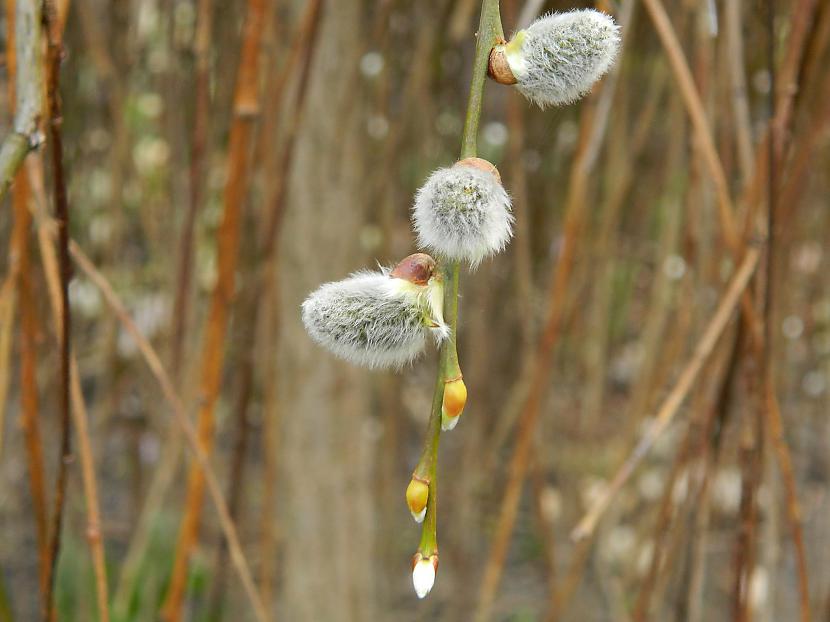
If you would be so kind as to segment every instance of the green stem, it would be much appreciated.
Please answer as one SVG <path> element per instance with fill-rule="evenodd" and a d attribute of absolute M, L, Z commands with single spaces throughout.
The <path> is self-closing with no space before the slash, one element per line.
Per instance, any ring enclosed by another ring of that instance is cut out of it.
<path fill-rule="evenodd" d="M 459 262 L 441 259 L 439 263 L 439 269 L 444 280 L 444 318 L 450 329 L 450 336 L 442 345 L 426 440 L 420 461 L 414 472 L 415 476 L 429 483 L 429 496 L 426 515 L 423 525 L 419 551 L 423 557 L 429 557 L 437 552 L 437 456 L 441 430 L 441 413 L 445 381 L 461 375 L 457 352 L 458 293 L 460 266 Z M 461 146 L 461 159 L 477 156 L 477 137 L 482 107 L 484 86 L 486 81 L 489 55 L 492 48 L 503 36 L 498 0 L 483 0 L 472 76 Z"/>

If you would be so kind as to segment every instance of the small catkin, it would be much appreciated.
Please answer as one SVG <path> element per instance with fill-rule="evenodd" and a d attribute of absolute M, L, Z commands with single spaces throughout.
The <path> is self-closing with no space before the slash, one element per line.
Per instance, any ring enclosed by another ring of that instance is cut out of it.
<path fill-rule="evenodd" d="M 611 66 L 619 49 L 620 39 L 619 28 L 610 16 L 592 9 L 585 9 L 556 14 L 549 14 L 538 19 L 526 29 L 518 32 L 507 44 L 496 47 L 491 58 L 491 74 L 499 68 L 499 61 L 506 60 L 514 80 L 503 80 L 507 83 L 515 82 L 516 88 L 527 98 L 542 107 L 563 105 L 575 102 L 588 92 L 592 86 Z"/>
<path fill-rule="evenodd" d="M 489 170 L 481 166 L 482 160 L 462 160 L 452 167 L 438 169 L 431 175 L 417 193 L 413 209 L 413 224 L 420 245 L 430 249 L 452 260 L 467 261 L 474 267 L 484 258 L 503 250 L 511 237 L 513 218 L 509 196 L 502 185 L 494 166 Z"/>
<path fill-rule="evenodd" d="M 432 310 L 435 285 L 420 286 L 403 279 L 390 277 L 388 269 L 381 272 L 358 272 L 343 280 L 324 284 L 309 296 L 302 305 L 302 319 L 308 333 L 313 340 L 340 358 L 355 364 L 372 368 L 399 368 L 411 362 L 424 350 L 427 334 L 432 332 L 438 341 L 448 335 L 448 329 L 440 317 L 436 318 Z"/>

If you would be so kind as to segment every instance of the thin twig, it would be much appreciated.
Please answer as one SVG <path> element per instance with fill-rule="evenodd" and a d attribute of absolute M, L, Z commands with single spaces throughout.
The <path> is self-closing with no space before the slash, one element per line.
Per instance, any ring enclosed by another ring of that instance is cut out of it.
<path fill-rule="evenodd" d="M 250 170 L 250 144 L 255 120 L 259 113 L 258 81 L 259 77 L 260 46 L 264 24 L 265 0 L 248 0 L 239 61 L 229 142 L 227 183 L 225 187 L 223 220 L 217 233 L 218 243 L 217 254 L 218 276 L 211 300 L 203 346 L 200 405 L 198 419 L 200 441 L 208 456 L 213 451 L 215 416 L 214 412 L 219 393 L 227 327 L 235 286 L 235 275 L 238 258 L 241 216 L 247 193 Z M 198 539 L 205 482 L 205 477 L 200 465 L 196 464 L 190 468 L 184 512 L 176 550 L 169 590 L 164 607 L 164 617 L 171 622 L 180 620 L 185 593 L 187 573 L 191 553 Z"/>
<path fill-rule="evenodd" d="M 806 555 L 799 506 L 796 491 L 796 482 L 789 450 L 785 442 L 782 419 L 776 394 L 774 357 L 775 349 L 775 294 L 777 290 L 778 239 L 780 234 L 778 227 L 778 178 L 776 173 L 784 148 L 784 130 L 776 113 L 776 74 L 774 60 L 774 0 L 767 0 L 768 60 L 771 79 L 770 100 L 770 137 L 773 148 L 768 150 L 767 243 L 765 258 L 766 283 L 764 289 L 763 317 L 765 330 L 764 347 L 763 401 L 773 444 L 779 463 L 787 499 L 787 509 L 795 551 L 800 603 L 800 622 L 810 622 L 810 599 Z M 792 105 L 792 99 L 788 97 L 786 105 Z M 794 19 L 798 20 L 800 16 L 794 14 Z"/>
<path fill-rule="evenodd" d="M 47 60 L 47 98 L 49 114 L 49 135 L 51 146 L 56 225 L 57 229 L 60 288 L 60 326 L 56 327 L 60 336 L 60 392 L 59 396 L 60 414 L 60 458 L 50 536 L 49 567 L 46 584 L 46 607 L 43 620 L 50 622 L 56 615 L 54 599 L 55 573 L 61 545 L 61 537 L 69 464 L 72 459 L 70 424 L 71 415 L 70 388 L 71 319 L 68 289 L 71 272 L 68 249 L 69 206 L 67 198 L 63 164 L 62 128 L 62 117 L 60 93 L 60 67 L 63 53 L 62 36 L 54 2 L 46 0 L 44 4 L 44 21 L 48 37 Z M 105 616 L 106 600 L 101 613 Z M 101 604 L 99 593 L 99 609 Z"/>
<path fill-rule="evenodd" d="M 108 591 L 105 553 L 101 530 L 102 524 L 97 484 L 95 477 L 95 462 L 88 427 L 89 418 L 82 391 L 79 371 L 75 353 L 70 350 L 70 395 L 73 423 L 76 432 L 87 521 L 86 530 L 96 587 L 96 601 L 101 621 L 108 621 Z M 60 270 L 55 251 L 56 226 L 54 221 L 47 213 L 47 198 L 43 178 L 43 163 L 39 153 L 38 157 L 29 157 L 28 183 L 32 191 L 33 211 L 36 220 L 39 246 L 43 268 L 49 291 L 48 297 L 53 320 L 56 326 L 61 326 Z"/>
<path fill-rule="evenodd" d="M 193 50 L 195 55 L 194 120 L 190 158 L 189 178 L 190 192 L 188 205 L 180 236 L 173 318 L 174 323 L 172 335 L 171 358 L 171 371 L 176 382 L 180 381 L 183 346 L 186 337 L 189 306 L 191 295 L 190 289 L 193 255 L 193 243 L 195 226 L 198 213 L 203 201 L 205 154 L 208 138 L 210 103 L 209 81 L 210 75 L 210 54 L 212 15 L 212 0 L 197 0 L 197 24 L 194 36 Z"/>
<path fill-rule="evenodd" d="M 105 300 L 124 328 L 134 340 L 145 361 L 162 389 L 162 393 L 173 411 L 174 418 L 184 433 L 185 439 L 204 474 L 208 491 L 216 509 L 221 529 L 228 541 L 231 557 L 258 622 L 266 622 L 268 617 L 257 592 L 235 528 L 221 491 L 221 487 L 207 456 L 199 441 L 196 429 L 188 417 L 186 410 L 175 389 L 172 381 L 155 350 L 140 331 L 121 300 L 104 277 L 96 268 L 79 246 L 74 241 L 70 243 L 70 252 L 77 265 L 101 292 Z"/>
<path fill-rule="evenodd" d="M 244 483 L 243 474 L 249 424 L 248 410 L 253 383 L 254 365 L 253 356 L 254 344 L 258 342 L 258 331 L 260 324 L 260 313 L 266 285 L 274 280 L 268 274 L 277 271 L 276 258 L 280 228 L 285 209 L 289 176 L 291 171 L 297 134 L 302 121 L 302 115 L 309 82 L 311 63 L 322 11 L 322 0 L 311 0 L 298 41 L 297 49 L 303 52 L 294 57 L 295 62 L 303 62 L 299 68 L 293 62 L 285 67 L 284 75 L 292 76 L 299 70 L 299 83 L 296 90 L 292 116 L 288 124 L 288 135 L 282 149 L 279 168 L 276 172 L 276 180 L 266 203 L 265 224 L 259 246 L 250 259 L 252 277 L 240 297 L 241 336 L 238 343 L 242 359 L 239 372 L 239 392 L 236 404 L 237 435 L 234 446 L 228 496 L 231 514 L 237 521 L 241 503 L 240 498 Z M 217 555 L 217 577 L 213 596 L 214 604 L 213 609 L 219 610 L 223 591 L 225 547 L 223 543 Z M 256 229 L 252 228 L 251 239 L 256 239 Z M 280 115 L 278 109 L 274 117 Z"/>
<path fill-rule="evenodd" d="M 602 495 L 597 498 L 572 532 L 572 537 L 577 540 L 584 538 L 592 533 L 602 515 L 612 500 L 651 448 L 656 440 L 668 426 L 693 385 L 695 380 L 727 325 L 734 309 L 757 265 L 760 254 L 758 248 L 750 248 L 740 266 L 733 277 L 715 312 L 699 340 L 691 357 L 684 367 L 676 383 L 655 415 L 642 437 L 628 457 L 618 470 L 613 479 Z"/>
<path fill-rule="evenodd" d="M 12 130 L 0 146 L 0 202 L 4 198 L 18 170 L 29 151 L 39 145 L 42 141 L 39 129 L 41 117 L 41 106 L 43 101 L 43 84 L 41 38 L 41 4 L 32 0 L 16 2 L 14 47 L 16 59 L 15 96 L 15 116 Z"/>
<path fill-rule="evenodd" d="M 589 186 L 588 178 L 598 158 L 608 121 L 615 84 L 613 75 L 611 81 L 603 86 L 594 110 L 583 118 L 578 152 L 574 160 L 569 181 L 569 193 L 566 201 L 562 251 L 548 285 L 548 309 L 543 331 L 535 355 L 529 391 L 518 424 L 517 436 L 509 468 L 509 478 L 500 504 L 498 521 L 478 593 L 478 603 L 474 619 L 478 622 L 485 622 L 490 619 L 495 598 L 500 581 L 516 517 L 524 480 L 529 464 L 533 436 L 547 386 L 549 370 L 564 321 L 567 296 L 579 237 L 583 228 Z M 629 0 L 621 8 L 624 38 L 630 19 L 633 3 Z"/>
<path fill-rule="evenodd" d="M 31 216 L 28 210 L 30 188 L 26 171 L 22 168 L 17 171 L 12 188 L 12 199 L 15 222 L 12 237 L 10 264 L 10 273 L 17 273 L 16 286 L 20 312 L 20 367 L 21 423 L 26 448 L 38 551 L 41 598 L 44 596 L 48 557 L 48 515 L 43 450 L 40 431 L 37 383 L 37 337 L 39 328 L 37 309 L 33 299 L 29 247 Z M 16 107 L 17 71 L 15 1 L 7 0 L 7 65 L 9 76 L 9 101 Z M 6 401 L 3 394 L 0 398 L 0 452 L 2 448 L 3 415 Z M 0 368 L 5 367 L 8 361 L 2 335 L 0 339 Z M 7 386 L 8 374 L 0 371 L 0 393 L 4 393 Z M 8 302 L 9 321 L 15 297 L 11 293 L 2 298 Z M 0 326 L 5 329 L 6 319 L 1 319 Z"/>
<path fill-rule="evenodd" d="M 418 552 L 425 560 L 438 555 L 437 532 L 437 457 L 441 431 L 441 415 L 444 387 L 447 380 L 461 377 L 461 372 L 458 361 L 457 346 L 458 296 L 460 265 L 458 261 L 441 260 L 438 268 L 444 281 L 444 317 L 450 329 L 450 337 L 442 342 L 432 403 L 422 455 L 413 475 L 428 484 L 429 492 L 427 505 Z M 477 136 L 482 109 L 484 89 L 487 77 L 487 67 L 490 50 L 503 35 L 498 0 L 482 0 L 475 54 L 462 138 L 460 158 L 476 157 L 477 153 Z"/>

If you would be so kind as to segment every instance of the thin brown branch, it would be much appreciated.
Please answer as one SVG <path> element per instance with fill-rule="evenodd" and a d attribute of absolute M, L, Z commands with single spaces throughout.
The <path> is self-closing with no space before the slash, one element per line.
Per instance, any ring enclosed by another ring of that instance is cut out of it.
<path fill-rule="evenodd" d="M 201 390 L 198 420 L 200 444 L 208 456 L 212 452 L 215 422 L 214 411 L 219 394 L 226 333 L 231 303 L 234 296 L 241 218 L 250 176 L 250 146 L 254 122 L 259 113 L 258 81 L 259 77 L 260 46 L 264 24 L 265 0 L 248 0 L 243 32 L 228 151 L 228 174 L 225 188 L 223 220 L 217 233 L 217 254 L 218 276 L 211 300 L 204 340 L 201 373 Z M 189 475 L 184 514 L 178 540 L 169 590 L 164 607 L 164 617 L 171 622 L 180 620 L 185 593 L 187 573 L 190 556 L 198 537 L 205 483 L 205 475 L 200 464 L 193 464 Z"/>
<path fill-rule="evenodd" d="M 165 398 L 172 410 L 176 421 L 182 429 L 187 443 L 204 474 L 208 491 L 216 509 L 221 528 L 228 542 L 232 560 L 258 621 L 266 622 L 268 618 L 253 582 L 248 564 L 242 551 L 238 535 L 223 497 L 218 479 L 209 463 L 209 459 L 199 440 L 196 429 L 188 417 L 184 406 L 175 389 L 171 378 L 164 368 L 157 353 L 140 331 L 118 296 L 104 277 L 96 268 L 79 246 L 72 241 L 70 245 L 70 252 L 77 265 L 101 292 L 105 300 L 124 328 L 133 339 L 160 387 Z"/>
<path fill-rule="evenodd" d="M 728 50 L 727 59 L 729 72 L 732 109 L 734 117 L 738 161 L 743 181 L 746 182 L 752 174 L 753 149 L 752 140 L 751 121 L 747 91 L 743 50 L 743 36 L 742 32 L 743 24 L 741 6 L 742 0 L 727 0 L 725 7 L 724 17 L 726 36 L 726 43 Z"/>
<path fill-rule="evenodd" d="M 12 237 L 10 262 L 11 272 L 17 275 L 16 284 L 20 313 L 20 365 L 21 423 L 26 451 L 38 549 L 41 598 L 44 594 L 48 553 L 48 516 L 42 440 L 40 432 L 37 384 L 37 352 L 38 318 L 32 290 L 29 240 L 30 236 L 31 215 L 28 210 L 30 190 L 27 174 L 23 168 L 16 172 L 12 189 L 12 202 L 15 222 Z M 16 106 L 16 84 L 17 72 L 15 0 L 6 0 L 7 28 L 7 67 L 9 75 L 9 101 Z M 0 399 L 0 431 L 3 427 L 3 412 L 6 400 L 4 394 Z M 0 372 L 0 393 L 4 392 L 7 385 L 7 374 Z M 0 344 L 0 368 L 7 363 L 5 348 Z M 11 302 L 15 296 L 9 295 L 3 298 Z M 0 449 L 2 449 L 2 432 L 0 432 Z"/>
<path fill-rule="evenodd" d="M 750 248 L 732 279 L 715 312 L 698 341 L 692 356 L 685 365 L 676 383 L 662 404 L 643 435 L 601 496 L 597 498 L 572 532 L 572 537 L 577 540 L 584 538 L 592 533 L 605 510 L 662 433 L 666 429 L 691 389 L 698 374 L 707 360 L 728 323 L 733 311 L 748 283 L 757 265 L 760 255 L 758 248 Z"/>
<path fill-rule="evenodd" d="M 62 117 L 60 91 L 60 67 L 63 53 L 62 34 L 54 2 L 47 0 L 44 4 L 44 21 L 48 39 L 47 56 L 47 97 L 49 116 L 48 124 L 51 153 L 56 225 L 57 229 L 60 288 L 60 322 L 58 327 L 60 354 L 59 398 L 60 412 L 60 458 L 50 536 L 49 565 L 46 584 L 46 597 L 44 620 L 50 622 L 56 617 L 54 598 L 55 574 L 61 543 L 61 537 L 69 464 L 72 459 L 71 439 L 70 364 L 71 342 L 71 319 L 68 289 L 71 272 L 68 249 L 69 210 L 63 164 Z M 101 614 L 106 615 L 106 599 Z M 99 609 L 101 604 L 99 593 Z"/>
<path fill-rule="evenodd" d="M 38 146 L 42 141 L 40 133 L 41 107 L 43 100 L 43 85 L 41 39 L 41 4 L 32 0 L 16 2 L 14 22 L 15 36 L 9 43 L 15 47 L 15 116 L 12 130 L 0 145 L 0 202 L 5 197 L 19 168 L 30 150 Z M 7 3 L 8 15 L 12 14 L 11 9 L 15 6 Z"/>
<path fill-rule="evenodd" d="M 181 231 L 176 277 L 176 290 L 173 309 L 173 319 L 174 323 L 172 335 L 171 370 L 176 382 L 180 379 L 183 348 L 186 336 L 191 293 L 190 289 L 193 257 L 193 245 L 195 226 L 199 210 L 203 202 L 205 155 L 208 139 L 210 107 L 210 55 L 212 16 L 212 0 L 198 0 L 197 7 L 196 30 L 194 36 L 193 50 L 195 55 L 194 120 L 190 157 L 189 177 L 190 193 L 188 205 Z"/>
<path fill-rule="evenodd" d="M 39 554 L 41 589 L 45 587 L 48 534 L 48 516 L 43 452 L 39 418 L 39 401 L 37 387 L 37 345 L 39 322 L 31 284 L 29 252 L 29 228 L 30 218 L 27 205 L 28 193 L 28 183 L 25 171 L 17 176 L 13 196 L 15 215 L 26 229 L 18 247 L 20 267 L 17 284 L 19 300 L 21 332 L 20 337 L 20 380 L 22 416 L 21 420 L 27 456 Z"/>
<path fill-rule="evenodd" d="M 764 345 L 763 401 L 769 429 L 778 460 L 786 495 L 788 515 L 795 552 L 800 604 L 800 622 L 810 622 L 810 597 L 806 553 L 791 456 L 784 437 L 783 424 L 776 393 L 775 374 L 775 332 L 776 320 L 775 297 L 778 285 L 777 270 L 779 263 L 779 249 L 778 178 L 777 171 L 782 162 L 786 128 L 783 124 L 789 117 L 789 111 L 776 111 L 776 73 L 774 61 L 774 5 L 770 0 L 767 7 L 769 68 L 772 85 L 770 99 L 772 149 L 768 151 L 767 231 L 768 237 L 765 258 L 765 277 L 763 315 L 765 331 Z M 797 69 L 800 64 L 800 55 L 806 44 L 789 47 L 789 56 L 784 62 L 784 80 L 789 80 L 782 88 L 788 93 L 796 89 Z M 803 7 L 805 11 L 793 15 L 794 31 L 791 40 L 806 37 L 807 23 L 811 9 L 816 9 L 814 0 Z M 788 107 L 793 106 L 793 97 L 785 97 L 782 104 Z"/>
<path fill-rule="evenodd" d="M 533 437 L 547 386 L 549 371 L 565 317 L 568 294 L 574 262 L 585 219 L 589 187 L 589 177 L 598 157 L 610 112 L 617 72 L 602 86 L 596 101 L 595 109 L 586 112 L 582 122 L 579 146 L 573 164 L 569 181 L 569 193 L 566 201 L 562 251 L 555 268 L 551 272 L 548 288 L 548 308 L 543 330 L 535 355 L 531 374 L 532 382 L 519 419 L 517 436 L 509 468 L 509 476 L 499 509 L 499 516 L 478 593 L 478 603 L 474 619 L 478 622 L 485 622 L 491 618 L 493 605 L 501 578 L 517 513 L 524 480 L 528 469 Z M 623 37 L 626 36 L 633 3 L 629 0 L 621 6 L 620 18 L 623 23 Z"/>
<path fill-rule="evenodd" d="M 89 546 L 96 586 L 96 601 L 101 621 L 108 621 L 108 593 L 105 552 L 101 531 L 101 518 L 98 491 L 95 475 L 95 464 L 88 426 L 89 417 L 83 395 L 76 355 L 70 350 L 70 395 L 73 423 L 76 432 L 87 521 L 86 534 Z M 43 163 L 40 155 L 31 158 L 27 178 L 31 188 L 42 264 L 49 289 L 49 301 L 53 320 L 56 326 L 61 326 L 60 269 L 55 250 L 56 227 L 54 220 L 47 215 L 47 198 L 43 178 Z"/>

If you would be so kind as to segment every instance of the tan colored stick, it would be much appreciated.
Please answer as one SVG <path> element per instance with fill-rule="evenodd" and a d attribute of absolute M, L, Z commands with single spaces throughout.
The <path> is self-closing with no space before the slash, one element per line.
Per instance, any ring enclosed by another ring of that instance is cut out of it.
<path fill-rule="evenodd" d="M 734 276 L 716 311 L 703 333 L 691 357 L 684 367 L 676 383 L 662 404 L 648 428 L 629 456 L 618 470 L 608 488 L 595 501 L 573 531 L 572 539 L 580 540 L 590 535 L 610 503 L 651 448 L 655 441 L 665 430 L 674 417 L 731 318 L 732 314 L 758 263 L 760 251 L 754 247 L 749 249 L 743 261 Z"/>
<path fill-rule="evenodd" d="M 231 303 L 234 297 L 241 219 L 250 176 L 250 145 L 255 121 L 259 112 L 258 80 L 259 76 L 260 45 L 264 26 L 265 0 L 248 0 L 238 70 L 228 151 L 228 172 L 224 195 L 223 219 L 217 234 L 217 252 L 218 278 L 212 295 L 203 346 L 198 421 L 199 440 L 207 455 L 212 453 L 214 439 L 215 417 L 214 409 L 219 396 L 226 335 Z M 200 464 L 195 464 L 190 468 L 184 514 L 178 539 L 168 595 L 163 610 L 163 617 L 171 622 L 180 620 L 186 588 L 186 582 L 190 556 L 198 538 L 205 484 L 205 477 Z"/>
<path fill-rule="evenodd" d="M 77 438 L 87 523 L 87 537 L 95 578 L 97 607 L 102 622 L 109 621 L 108 592 L 105 550 L 101 532 L 101 517 L 97 483 L 95 476 L 95 460 L 89 435 L 88 414 L 81 387 L 79 370 L 75 353 L 70 351 L 69 356 L 70 376 L 69 387 L 72 419 Z M 34 214 L 36 219 L 41 258 L 49 292 L 50 309 L 56 326 L 62 327 L 59 265 L 55 249 L 56 225 L 46 213 L 46 192 L 43 181 L 43 164 L 40 154 L 30 159 L 28 178 L 35 204 Z"/>
<path fill-rule="evenodd" d="M 153 347 L 141 333 L 127 311 L 123 303 L 105 278 L 96 268 L 79 246 L 71 240 L 70 251 L 72 257 L 79 267 L 101 292 L 105 300 L 125 329 L 130 334 L 162 390 L 163 395 L 171 407 L 176 421 L 180 425 L 188 444 L 204 474 L 209 494 L 215 506 L 222 531 L 227 540 L 233 562 L 258 621 L 266 622 L 268 618 L 253 582 L 249 566 L 243 553 L 237 533 L 222 495 L 220 484 L 199 441 L 195 427 L 188 417 L 184 406 L 175 390 L 173 383 L 163 366 L 161 360 Z"/>

